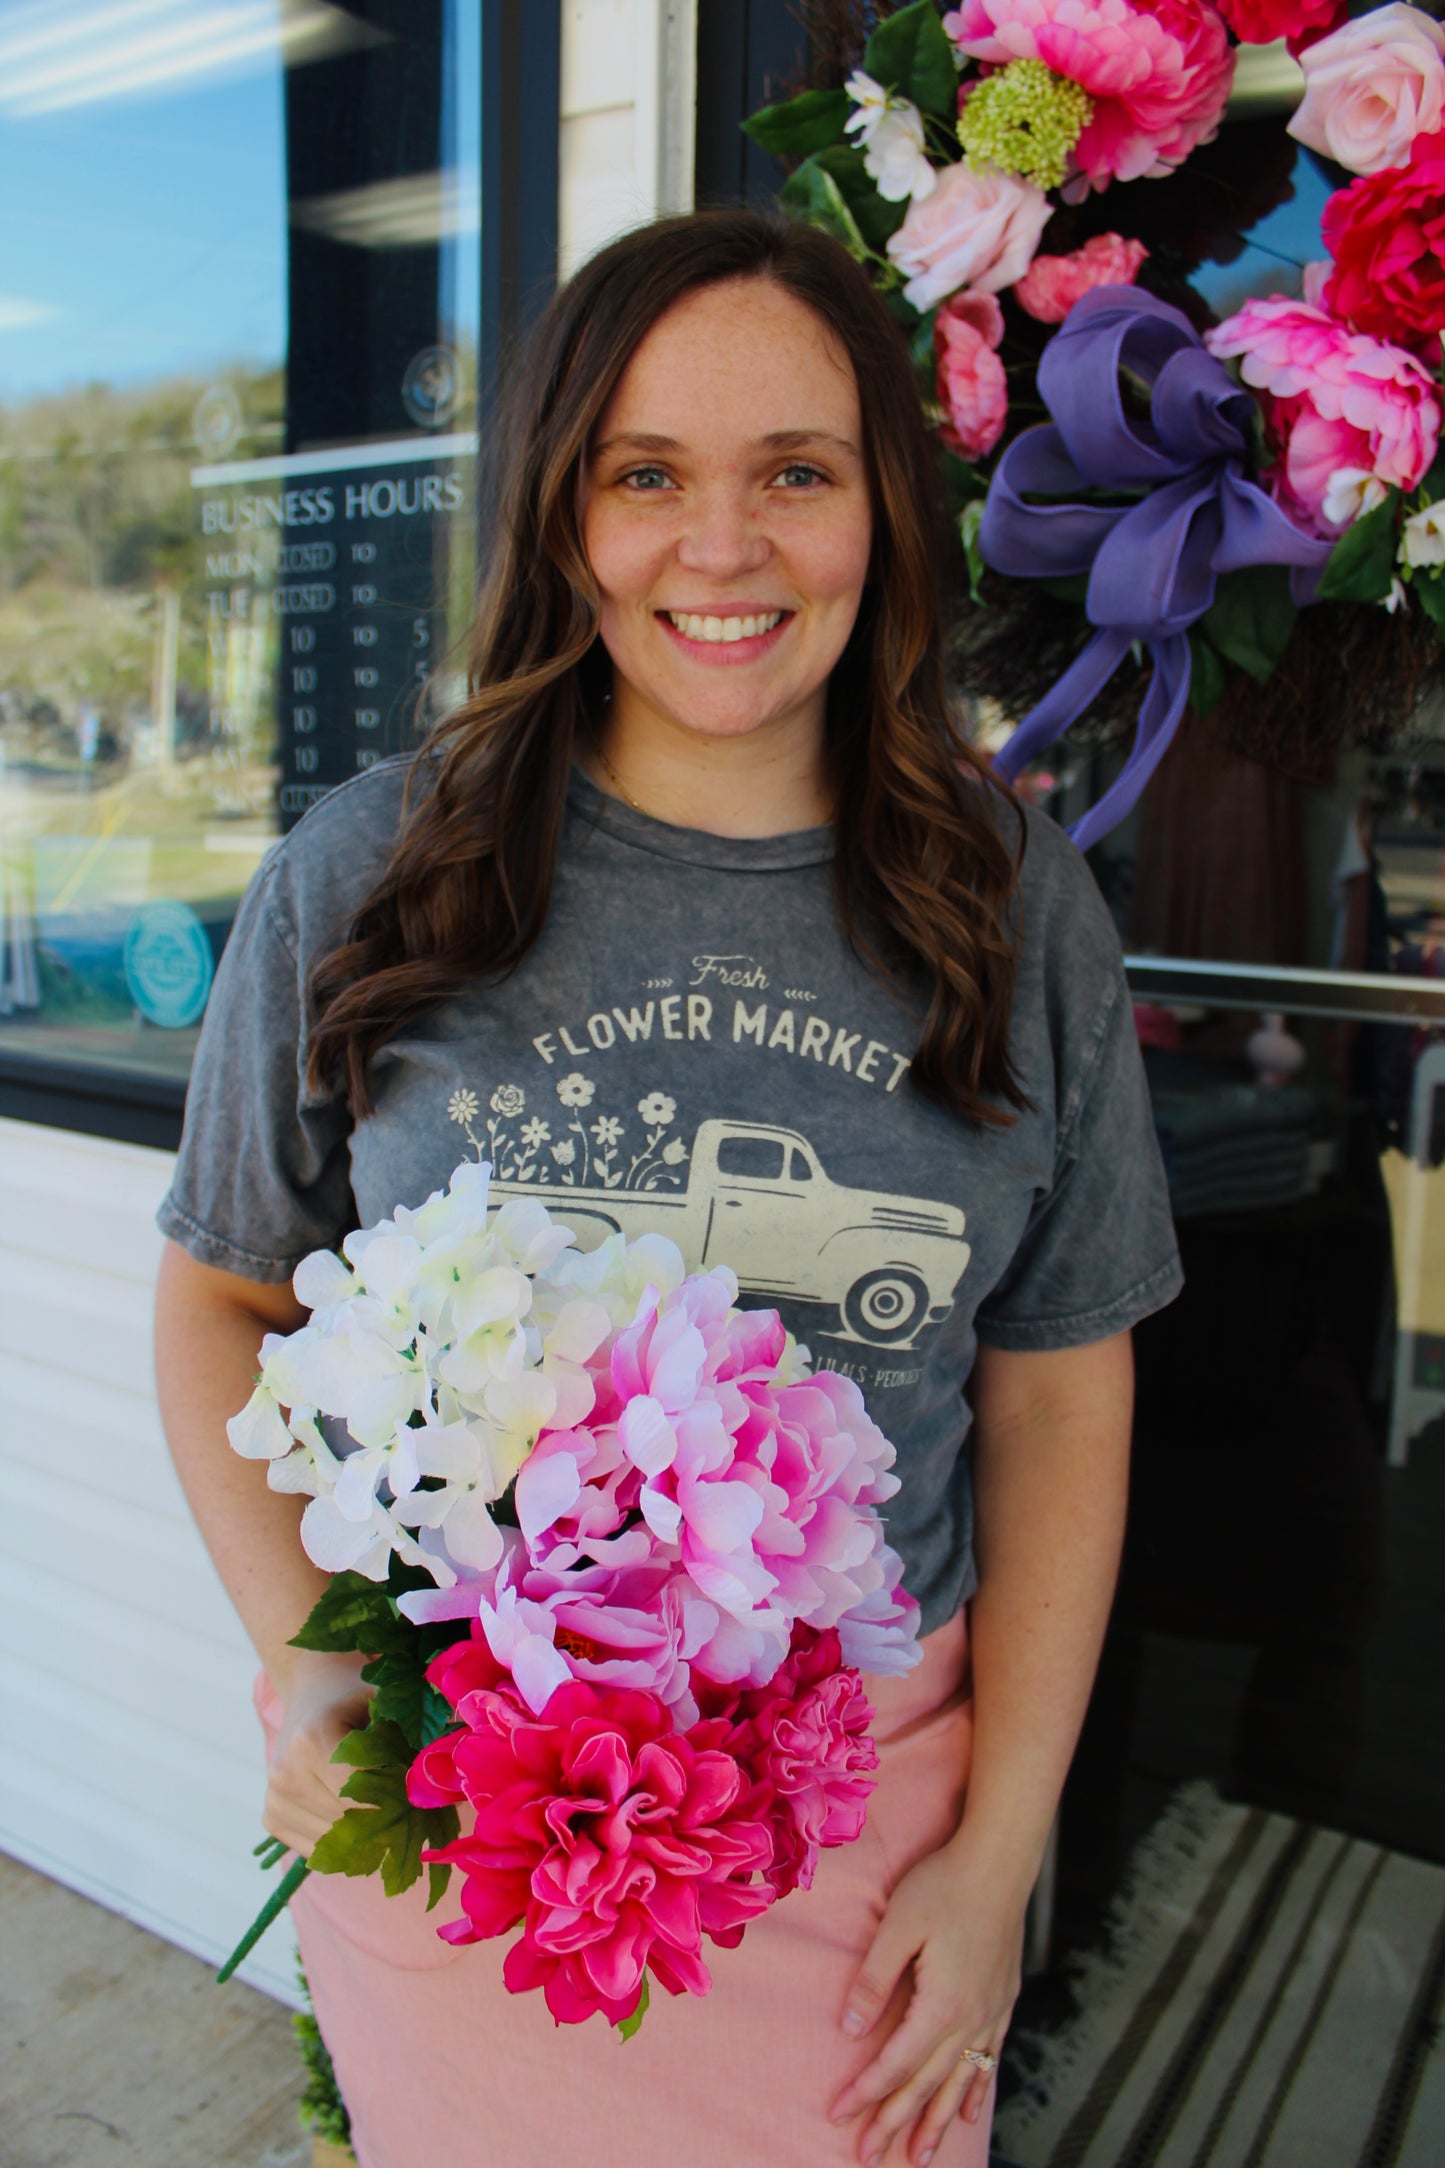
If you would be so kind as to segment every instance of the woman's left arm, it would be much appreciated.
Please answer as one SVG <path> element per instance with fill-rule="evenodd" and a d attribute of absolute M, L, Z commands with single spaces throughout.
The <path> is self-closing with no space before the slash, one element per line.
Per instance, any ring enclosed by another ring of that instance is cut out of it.
<path fill-rule="evenodd" d="M 860 2115 L 858 2159 L 876 2163 L 903 2134 L 907 2159 L 923 2168 L 954 2113 L 981 2114 L 989 2080 L 960 2057 L 969 2046 L 998 2054 L 1018 1992 L 1024 1917 L 1089 1700 L 1117 1574 L 1126 1507 L 1133 1390 L 1132 1347 L 1128 1333 L 1073 1350 L 1021 1353 L 980 1346 L 969 1393 L 974 1407 L 975 1544 L 980 1584 L 970 1606 L 975 1739 L 963 1815 L 956 1836 L 901 1877 L 847 1999 L 843 2029 L 856 2035 L 889 2028 L 880 2052 L 837 2099 L 834 2120 Z"/>

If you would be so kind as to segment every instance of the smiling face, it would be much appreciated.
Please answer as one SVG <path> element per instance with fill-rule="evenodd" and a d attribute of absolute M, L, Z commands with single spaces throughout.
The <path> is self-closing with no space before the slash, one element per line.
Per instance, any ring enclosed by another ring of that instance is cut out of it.
<path fill-rule="evenodd" d="M 827 681 L 852 631 L 869 565 L 872 525 L 858 390 L 846 352 L 810 308 L 764 277 L 707 286 L 673 305 L 635 350 L 596 427 L 585 472 L 582 527 L 585 550 L 601 592 L 601 637 L 613 663 L 614 690 L 607 742 L 637 760 L 667 753 L 670 740 L 743 741 L 820 757 Z"/>

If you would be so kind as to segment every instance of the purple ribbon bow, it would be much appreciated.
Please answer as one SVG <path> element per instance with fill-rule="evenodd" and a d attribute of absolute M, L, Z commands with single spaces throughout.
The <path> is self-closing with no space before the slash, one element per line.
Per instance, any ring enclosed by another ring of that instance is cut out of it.
<path fill-rule="evenodd" d="M 1037 382 L 1054 422 L 1025 431 L 1002 455 L 990 485 L 979 536 L 980 553 L 992 568 L 1011 577 L 1056 578 L 1088 573 L 1086 614 L 1098 630 L 1087 647 L 1020 725 L 995 764 L 1009 781 L 1082 714 L 1136 642 L 1147 648 L 1154 668 L 1127 763 L 1116 781 L 1069 833 L 1082 850 L 1109 831 L 1132 807 L 1173 737 L 1187 702 L 1192 664 L 1187 629 L 1213 604 L 1218 574 L 1250 566 L 1289 564 L 1296 601 L 1308 601 L 1334 545 L 1300 531 L 1244 472 L 1253 401 L 1206 350 L 1183 314 L 1134 287 L 1103 286 L 1084 294 L 1044 349 Z M 1149 419 L 1127 417 L 1120 394 L 1121 370 L 1150 391 Z M 1129 493 L 1148 492 L 1125 505 L 1076 500 L 1091 492 Z"/>

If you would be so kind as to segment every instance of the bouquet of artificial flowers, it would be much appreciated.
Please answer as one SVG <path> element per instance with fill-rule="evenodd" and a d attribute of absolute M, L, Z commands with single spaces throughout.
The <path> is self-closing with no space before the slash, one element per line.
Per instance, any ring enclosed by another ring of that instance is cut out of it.
<path fill-rule="evenodd" d="M 294 1285 L 312 1320 L 291 1336 L 267 1336 L 256 1391 L 228 1429 L 236 1451 L 267 1461 L 271 1488 L 306 1495 L 301 1542 L 332 1578 L 297 1645 L 364 1652 L 374 1693 L 368 1726 L 341 1743 L 352 1805 L 281 1887 L 231 1966 L 307 1870 L 380 1873 L 390 1895 L 431 1867 L 434 1904 L 453 1865 L 461 1871 L 463 1916 L 438 1932 L 463 1943 L 521 1930 L 503 1965 L 513 1991 L 539 1987 L 559 2023 L 603 2012 L 626 2031 L 641 2020 L 650 1976 L 673 1993 L 709 1990 L 702 1940 L 733 1947 L 751 1919 L 814 1876 L 819 1850 L 859 1836 L 877 1761 L 859 1672 L 901 1673 L 918 1661 L 917 1614 L 877 1509 L 897 1489 L 892 1452 L 851 1379 L 812 1371 L 774 1313 L 736 1308 L 737 1280 L 726 1267 L 688 1276 L 677 1248 L 662 1236 L 612 1237 L 587 1254 L 536 1199 L 488 1210 L 488 1167 L 466 1163 L 443 1192 L 301 1263 Z"/>

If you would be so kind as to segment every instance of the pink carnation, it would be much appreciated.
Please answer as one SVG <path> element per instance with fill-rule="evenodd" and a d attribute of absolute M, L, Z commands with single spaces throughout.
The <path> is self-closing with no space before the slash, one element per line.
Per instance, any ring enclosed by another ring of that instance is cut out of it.
<path fill-rule="evenodd" d="M 1271 487 L 1282 508 L 1307 529 L 1325 537 L 1336 535 L 1364 504 L 1367 484 L 1411 490 L 1431 465 L 1439 440 L 1441 408 L 1432 379 L 1419 361 L 1402 349 L 1350 330 L 1320 308 L 1279 296 L 1249 301 L 1241 311 L 1205 335 L 1206 347 L 1220 359 L 1239 357 L 1244 382 L 1264 394 L 1266 419 L 1281 456 Z M 1344 516 L 1325 507 L 1335 481 L 1334 506 L 1342 504 L 1338 479 L 1344 472 L 1361 478 Z"/>
<path fill-rule="evenodd" d="M 446 1940 L 468 1944 L 524 1926 L 504 1960 L 503 1979 L 513 1993 L 540 1986 L 557 2023 L 579 2023 L 600 2009 L 614 2024 L 635 2011 L 645 1970 L 670 1992 L 706 1993 L 712 1983 L 700 1953 L 703 1936 L 731 1948 L 776 1895 L 765 1875 L 775 1856 L 766 1800 L 729 1753 L 676 1732 L 656 1696 L 569 1683 L 555 1693 L 541 1718 L 532 1717 L 506 1690 L 475 1689 L 462 1695 L 463 1726 L 422 1751 L 408 1781 L 413 1804 L 464 1803 L 475 1811 L 473 1830 L 425 1857 L 458 1867 L 464 1917 L 439 1929 Z"/>
<path fill-rule="evenodd" d="M 1097 285 L 1132 285 L 1149 253 L 1141 242 L 1110 233 L 1090 238 L 1079 251 L 1066 256 L 1036 256 L 1026 275 L 1014 286 L 1015 297 L 1030 316 L 1044 323 L 1061 324 L 1079 298 Z"/>
<path fill-rule="evenodd" d="M 736 1757 L 771 1798 L 768 1817 L 775 1855 L 767 1878 L 779 1897 L 812 1885 L 820 1850 L 854 1841 L 861 1835 L 878 1765 L 878 1752 L 869 1730 L 873 1714 L 857 1672 L 843 1665 L 838 1633 L 813 1634 L 807 1627 L 797 1627 L 789 1656 L 766 1687 L 728 1695 L 713 1688 L 705 1697 L 708 1710 L 717 1713 L 691 1734 L 696 1744 L 708 1740 Z"/>
<path fill-rule="evenodd" d="M 1079 175 L 1096 189 L 1110 181 L 1164 176 L 1216 133 L 1233 79 L 1234 57 L 1221 16 L 1206 0 L 964 0 L 960 9 L 944 16 L 944 26 L 960 54 L 998 68 L 1018 58 L 1038 58 L 1056 73 L 1082 85 L 1095 105 L 1073 153 Z"/>
<path fill-rule="evenodd" d="M 1004 331 L 1002 311 L 994 295 L 959 293 L 943 304 L 936 315 L 934 331 L 938 397 L 948 416 L 938 431 L 944 442 L 967 459 L 979 458 L 994 448 L 1005 427 L 1008 409 L 1007 379 L 996 352 Z"/>

